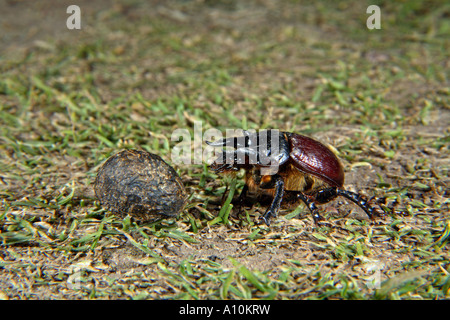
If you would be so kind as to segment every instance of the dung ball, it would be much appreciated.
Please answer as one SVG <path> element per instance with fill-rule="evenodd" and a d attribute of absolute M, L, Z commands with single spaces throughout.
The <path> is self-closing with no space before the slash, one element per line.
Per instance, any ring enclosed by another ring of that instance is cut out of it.
<path fill-rule="evenodd" d="M 183 209 L 187 200 L 187 194 L 180 178 L 176 171 L 159 156 L 145 151 L 135 150 L 123 150 L 109 158 L 102 166 L 97 175 L 94 186 L 95 194 L 105 208 L 121 218 L 127 215 L 141 221 L 151 221 L 166 217 L 176 217 Z"/>

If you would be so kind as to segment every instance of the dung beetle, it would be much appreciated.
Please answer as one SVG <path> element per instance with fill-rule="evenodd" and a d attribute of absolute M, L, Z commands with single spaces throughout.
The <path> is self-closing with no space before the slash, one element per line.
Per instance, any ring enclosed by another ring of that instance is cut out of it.
<path fill-rule="evenodd" d="M 262 217 L 265 223 L 269 226 L 271 217 L 276 217 L 282 202 L 302 200 L 309 209 L 316 224 L 323 219 L 320 214 L 316 204 L 324 204 L 339 196 L 343 196 L 362 208 L 369 218 L 373 219 L 375 209 L 369 205 L 367 200 L 361 195 L 344 189 L 344 172 L 342 164 L 334 153 L 322 143 L 309 137 L 299 134 L 272 129 L 255 132 L 244 131 L 242 136 L 223 139 L 213 142 L 206 142 L 210 147 L 223 147 L 223 152 L 209 167 L 216 172 L 231 172 L 245 169 L 245 185 L 239 197 L 241 203 L 248 193 L 273 197 L 270 206 Z"/>

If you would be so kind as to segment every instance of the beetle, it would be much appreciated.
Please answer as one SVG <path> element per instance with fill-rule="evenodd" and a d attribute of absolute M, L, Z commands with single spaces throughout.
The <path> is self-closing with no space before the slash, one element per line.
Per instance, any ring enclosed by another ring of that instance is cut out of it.
<path fill-rule="evenodd" d="M 271 203 L 262 218 L 269 227 L 271 218 L 275 218 L 280 208 L 282 201 L 301 201 L 305 203 L 311 213 L 316 224 L 323 219 L 316 204 L 324 204 L 340 196 L 345 197 L 363 209 L 370 219 L 374 218 L 375 208 L 370 206 L 366 198 L 359 194 L 344 189 L 344 169 L 339 159 L 329 148 L 319 141 L 303 135 L 271 129 L 257 132 L 244 131 L 242 136 L 223 139 L 213 142 L 206 141 L 207 144 L 213 147 L 223 147 L 222 154 L 210 165 L 210 169 L 218 173 L 236 172 L 241 169 L 245 169 L 245 185 L 239 197 L 240 203 L 249 194 L 263 195 L 272 197 Z"/>

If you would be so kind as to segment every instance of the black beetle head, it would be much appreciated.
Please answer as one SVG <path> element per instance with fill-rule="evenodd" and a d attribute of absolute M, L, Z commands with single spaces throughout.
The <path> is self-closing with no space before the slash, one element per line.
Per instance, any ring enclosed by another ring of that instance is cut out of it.
<path fill-rule="evenodd" d="M 285 136 L 277 130 L 264 130 L 257 133 L 243 130 L 243 136 L 228 138 L 213 142 L 205 142 L 209 145 L 215 147 L 224 147 L 222 155 L 217 158 L 211 167 L 217 171 L 234 170 L 238 170 L 243 167 L 250 165 L 257 165 L 266 168 L 278 169 L 278 167 L 286 162 L 289 158 L 289 145 Z M 272 173 L 267 174 L 275 174 L 278 170 Z"/>

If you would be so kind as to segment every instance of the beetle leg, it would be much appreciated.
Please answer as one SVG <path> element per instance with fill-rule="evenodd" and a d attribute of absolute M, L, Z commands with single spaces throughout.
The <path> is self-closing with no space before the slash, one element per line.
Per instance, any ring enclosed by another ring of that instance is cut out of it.
<path fill-rule="evenodd" d="M 328 188 L 320 190 L 316 193 L 314 195 L 314 200 L 319 203 L 322 204 L 328 203 L 329 202 L 334 199 L 338 196 L 338 189 L 334 187 L 330 187 L 332 188 Z"/>
<path fill-rule="evenodd" d="M 233 158 L 232 163 L 227 163 L 228 158 L 230 152 L 228 152 L 224 150 L 221 156 L 218 157 L 210 166 L 210 168 L 216 172 L 221 172 L 231 170 L 238 171 L 236 170 L 240 170 L 235 166 L 237 158 L 236 152 L 233 152 Z"/>
<path fill-rule="evenodd" d="M 344 189 L 332 188 L 328 188 L 319 191 L 315 196 L 315 200 L 319 203 L 326 203 L 332 200 L 338 196 L 342 196 L 348 199 L 353 202 L 361 208 L 363 209 L 370 219 L 373 219 L 374 208 L 368 205 L 368 203 L 363 196 L 353 192 Z"/>
<path fill-rule="evenodd" d="M 271 217 L 275 218 L 280 207 L 283 196 L 284 190 L 284 183 L 283 179 L 279 176 L 275 174 L 272 178 L 274 183 L 275 191 L 275 195 L 270 206 L 263 216 L 262 217 L 262 218 L 268 227 L 269 226 Z"/>
<path fill-rule="evenodd" d="M 248 186 L 249 185 L 245 184 L 237 200 L 239 206 L 242 207 L 243 204 L 247 195 L 248 191 Z"/>
<path fill-rule="evenodd" d="M 242 212 L 242 208 L 244 207 L 246 198 L 248 191 L 248 186 L 246 183 L 243 188 L 236 201 L 236 205 L 238 208 L 238 214 L 239 216 Z"/>
<path fill-rule="evenodd" d="M 298 198 L 304 202 L 310 211 L 313 217 L 315 223 L 317 224 L 321 221 L 324 220 L 322 216 L 319 214 L 319 210 L 316 205 L 314 201 L 316 199 L 312 199 L 301 192 L 299 192 L 297 196 L 298 196 Z"/>
<path fill-rule="evenodd" d="M 342 196 L 348 199 L 353 202 L 361 208 L 363 209 L 370 219 L 374 219 L 374 212 L 375 208 L 370 206 L 365 198 L 359 194 L 342 189 L 336 189 L 337 195 Z"/>

